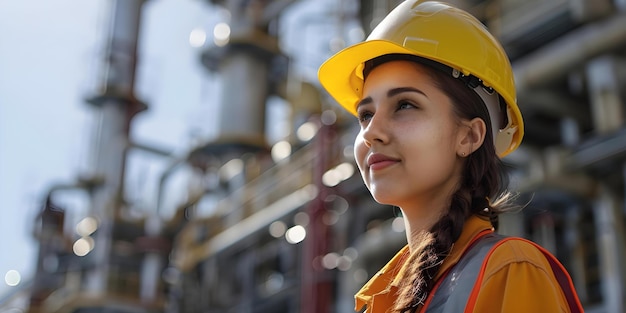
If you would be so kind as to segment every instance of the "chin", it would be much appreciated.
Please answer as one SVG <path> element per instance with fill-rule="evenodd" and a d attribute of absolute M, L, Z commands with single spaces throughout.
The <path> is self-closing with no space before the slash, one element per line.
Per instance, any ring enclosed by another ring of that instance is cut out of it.
<path fill-rule="evenodd" d="M 394 188 L 389 188 L 389 184 L 382 184 L 384 185 L 378 184 L 373 186 L 366 184 L 371 196 L 377 203 L 385 205 L 397 205 L 398 199 L 399 194 L 392 189 Z"/>
<path fill-rule="evenodd" d="M 375 201 L 380 204 L 387 205 L 396 205 L 394 200 L 388 197 L 380 196 L 382 195 L 377 195 L 373 193 L 371 193 L 372 196 Z"/>

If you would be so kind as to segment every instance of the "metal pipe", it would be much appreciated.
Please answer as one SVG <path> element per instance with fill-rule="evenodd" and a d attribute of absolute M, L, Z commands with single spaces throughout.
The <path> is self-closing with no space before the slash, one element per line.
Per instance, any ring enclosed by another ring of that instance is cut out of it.
<path fill-rule="evenodd" d="M 606 55 L 592 59 L 588 62 L 586 67 L 588 91 L 591 102 L 591 110 L 593 121 L 594 131 L 599 134 L 603 134 L 612 133 L 621 129 L 624 124 L 624 117 L 623 102 L 621 98 L 621 92 L 618 80 L 618 74 L 616 70 L 618 62 L 614 57 Z"/>
<path fill-rule="evenodd" d="M 95 236 L 95 244 L 92 253 L 95 266 L 86 272 L 85 289 L 95 295 L 103 295 L 108 291 L 109 265 L 111 258 L 112 228 L 123 202 L 124 176 L 131 121 L 135 114 L 145 109 L 145 105 L 136 99 L 134 92 L 137 46 L 142 5 L 145 0 L 111 0 L 110 16 L 106 52 L 104 57 L 101 76 L 101 85 L 96 96 L 87 100 L 98 109 L 99 120 L 94 127 L 94 139 L 91 151 L 91 169 L 95 177 L 102 177 L 103 185 L 93 191 L 92 196 L 91 213 L 100 219 L 101 225 Z"/>
<path fill-rule="evenodd" d="M 58 260 L 60 255 L 65 252 L 65 248 L 70 239 L 64 234 L 65 222 L 65 211 L 54 207 L 52 203 L 52 195 L 56 192 L 66 190 L 81 190 L 89 192 L 94 184 L 89 184 L 84 181 L 81 181 L 69 184 L 55 184 L 48 188 L 42 211 L 35 217 L 35 225 L 38 225 L 33 230 L 33 236 L 38 240 L 39 244 L 37 254 L 35 271 L 29 291 L 30 295 L 30 299 L 28 308 L 30 312 L 35 312 L 39 310 L 47 296 L 53 291 L 63 286 L 64 280 L 61 272 L 47 270 L 45 264 L 47 260 L 53 259 Z"/>
<path fill-rule="evenodd" d="M 188 271 L 202 260 L 204 260 L 225 250 L 235 244 L 255 234 L 274 221 L 278 220 L 300 208 L 311 201 L 316 195 L 317 189 L 310 184 L 268 205 L 261 211 L 255 213 L 239 222 L 236 226 L 231 227 L 221 232 L 191 251 L 183 255 L 173 261 L 176 266 L 184 271 Z"/>
<path fill-rule="evenodd" d="M 618 212 L 622 211 L 618 209 L 617 198 L 610 190 L 608 186 L 601 186 L 598 199 L 594 202 L 593 212 L 596 225 L 596 238 L 599 250 L 600 273 L 601 277 L 604 307 L 607 312 L 624 312 L 624 285 L 623 277 L 625 276 L 623 267 L 624 251 L 624 230 L 623 219 Z"/>
<path fill-rule="evenodd" d="M 626 44 L 626 14 L 621 13 L 608 18 L 586 26 L 572 32 L 534 52 L 514 62 L 513 67 L 517 89 L 519 94 L 523 93 L 537 86 L 551 82 L 563 76 L 574 68 L 581 66 L 589 59 Z"/>
<path fill-rule="evenodd" d="M 153 146 L 151 146 L 147 144 L 141 143 L 134 141 L 129 141 L 128 143 L 128 147 L 132 149 L 137 149 L 146 152 L 151 153 L 158 156 L 168 157 L 172 157 L 172 152 L 170 150 L 166 150 L 159 147 Z"/>
<path fill-rule="evenodd" d="M 322 124 L 317 135 L 314 143 L 316 148 L 320 152 L 315 161 L 313 172 L 313 176 L 314 184 L 317 188 L 317 193 L 308 205 L 307 212 L 310 218 L 310 223 L 307 228 L 307 238 L 303 241 L 302 256 L 302 276 L 300 306 L 300 312 L 305 313 L 323 313 L 330 312 L 330 307 L 332 287 L 328 271 L 315 262 L 327 253 L 330 245 L 330 235 L 331 229 L 323 221 L 326 211 L 324 200 L 328 194 L 327 187 L 323 184 L 322 177 L 328 167 L 330 157 L 328 147 L 331 146 L 332 126 Z"/>

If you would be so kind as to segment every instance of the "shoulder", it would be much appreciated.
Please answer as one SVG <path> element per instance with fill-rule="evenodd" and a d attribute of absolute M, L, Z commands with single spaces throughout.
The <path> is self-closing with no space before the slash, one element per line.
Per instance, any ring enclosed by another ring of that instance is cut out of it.
<path fill-rule="evenodd" d="M 494 308 L 501 308 L 497 311 L 532 312 L 567 312 L 568 304 L 560 285 L 552 271 L 551 265 L 541 247 L 527 240 L 519 238 L 505 238 L 493 247 L 490 254 L 483 265 L 484 272 L 480 281 L 476 301 L 475 312 L 493 311 Z"/>
<path fill-rule="evenodd" d="M 550 264 L 541 250 L 538 245 L 531 242 L 525 239 L 513 237 L 506 237 L 496 244 L 491 252 L 486 264 L 485 275 L 489 276 L 498 272 L 511 266 L 522 266 L 530 270 L 535 270 L 547 273 L 551 273 Z"/>

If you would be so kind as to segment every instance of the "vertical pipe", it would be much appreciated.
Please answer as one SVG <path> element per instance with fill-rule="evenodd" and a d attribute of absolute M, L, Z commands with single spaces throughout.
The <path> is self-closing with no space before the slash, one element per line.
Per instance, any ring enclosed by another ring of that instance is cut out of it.
<path fill-rule="evenodd" d="M 590 61 L 587 66 L 587 71 L 592 113 L 594 128 L 600 133 L 609 133 L 619 129 L 623 126 L 625 120 L 624 115 L 623 104 L 620 95 L 620 87 L 618 81 L 618 74 L 616 69 L 618 65 L 617 60 L 611 56 L 601 56 Z"/>
<path fill-rule="evenodd" d="M 92 196 L 91 213 L 99 218 L 100 226 L 95 235 L 94 246 L 90 256 L 93 261 L 94 266 L 87 271 L 85 279 L 85 290 L 97 295 L 106 293 L 110 273 L 111 247 L 113 235 L 112 228 L 123 202 L 123 184 L 126 156 L 126 151 L 129 134 L 130 123 L 135 114 L 144 109 L 145 105 L 135 98 L 134 88 L 137 42 L 139 30 L 141 10 L 144 0 L 111 0 L 109 24 L 106 51 L 104 57 L 98 93 L 87 101 L 96 107 L 97 122 L 94 126 L 91 150 L 90 169 L 95 177 L 101 177 L 104 184 L 94 190 Z"/>
<path fill-rule="evenodd" d="M 328 251 L 329 246 L 330 230 L 323 220 L 326 212 L 324 200 L 327 195 L 325 187 L 322 181 L 322 177 L 328 166 L 328 154 L 330 143 L 331 127 L 322 123 L 318 133 L 315 139 L 316 150 L 320 152 L 316 159 L 314 167 L 314 182 L 318 192 L 316 197 L 310 202 L 307 211 L 310 217 L 310 222 L 307 231 L 307 237 L 303 243 L 302 262 L 302 277 L 300 301 L 301 305 L 300 313 L 325 313 L 329 312 L 331 299 L 331 285 L 329 273 L 325 270 L 321 264 L 321 259 Z"/>
<path fill-rule="evenodd" d="M 32 287 L 30 293 L 29 312 L 36 312 L 39 307 L 43 303 L 47 296 L 63 285 L 63 277 L 57 272 L 47 270 L 45 265 L 47 259 L 54 258 L 58 263 L 59 248 L 63 246 L 64 235 L 63 230 L 65 223 L 65 210 L 55 207 L 52 203 L 51 191 L 46 198 L 43 210 L 37 217 L 37 222 L 41 228 L 35 228 L 35 237 L 39 242 L 39 247 Z"/>
<path fill-rule="evenodd" d="M 163 256 L 157 252 L 147 252 L 145 257 L 142 262 L 140 278 L 140 289 L 139 294 L 143 303 L 149 304 L 157 298 L 157 293 L 161 271 L 164 265 Z M 162 215 L 162 210 L 165 184 L 175 170 L 183 163 L 184 159 L 180 158 L 173 160 L 166 168 L 159 178 L 155 212 L 145 221 L 145 231 L 147 236 L 153 238 L 161 235 L 163 226 Z"/>
<path fill-rule="evenodd" d="M 254 142 L 265 146 L 265 103 L 269 94 L 268 72 L 269 68 L 268 61 L 259 57 L 249 50 L 235 50 L 224 58 L 220 64 L 220 71 L 223 82 L 222 102 L 220 106 L 218 124 L 219 122 L 219 138 L 230 140 L 243 140 L 247 142 Z"/>
<path fill-rule="evenodd" d="M 622 312 L 626 309 L 623 298 L 625 292 L 624 281 L 626 276 L 622 261 L 625 255 L 624 246 L 624 231 L 622 209 L 618 209 L 617 198 L 606 185 L 600 187 L 600 197 L 596 203 L 594 210 L 596 224 L 602 282 L 602 288 L 605 306 L 608 312 Z M 612 55 L 606 55 L 595 58 L 587 64 L 586 73 L 588 77 L 589 92 L 591 99 L 592 116 L 595 130 L 600 134 L 611 134 L 621 129 L 626 121 L 621 94 L 619 79 L 620 75 L 617 68 L 620 62 Z"/>
<path fill-rule="evenodd" d="M 597 238 L 600 260 L 600 267 L 605 312 L 624 312 L 625 307 L 623 302 L 624 286 L 623 280 L 624 274 L 623 264 L 624 256 L 624 240 L 623 219 L 618 212 L 615 196 L 612 194 L 607 186 L 600 186 L 599 197 L 594 204 L 593 212 L 595 216 L 597 234 Z"/>
<path fill-rule="evenodd" d="M 222 5 L 227 9 L 231 16 L 229 23 L 230 33 L 227 43 L 214 45 L 203 53 L 203 61 L 209 70 L 220 73 L 222 81 L 222 99 L 217 111 L 218 132 L 216 141 L 223 143 L 241 143 L 264 147 L 266 146 L 265 129 L 266 102 L 270 92 L 272 61 L 279 53 L 276 37 L 268 33 L 266 22 L 262 18 L 266 12 L 266 4 L 260 1 L 225 0 Z"/>
<path fill-rule="evenodd" d="M 585 266 L 585 249 L 581 232 L 581 227 L 579 226 L 581 218 L 581 207 L 577 205 L 572 205 L 566 212 L 564 218 L 564 226 L 565 243 L 571 252 L 570 256 L 569 267 L 568 269 L 570 273 L 580 299 L 582 303 L 586 303 L 588 300 L 588 290 L 587 285 L 585 282 L 585 275 L 586 271 Z"/>

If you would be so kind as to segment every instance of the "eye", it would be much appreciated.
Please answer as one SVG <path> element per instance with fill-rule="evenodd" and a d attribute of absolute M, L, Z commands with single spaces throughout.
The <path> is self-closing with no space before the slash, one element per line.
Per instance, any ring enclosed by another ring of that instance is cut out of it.
<path fill-rule="evenodd" d="M 408 109 L 416 108 L 418 107 L 411 102 L 406 100 L 399 100 L 397 104 L 397 110 L 401 110 Z"/>
<path fill-rule="evenodd" d="M 373 113 L 371 111 L 365 110 L 361 110 L 357 112 L 359 122 L 363 123 L 369 120 L 373 117 Z"/>

